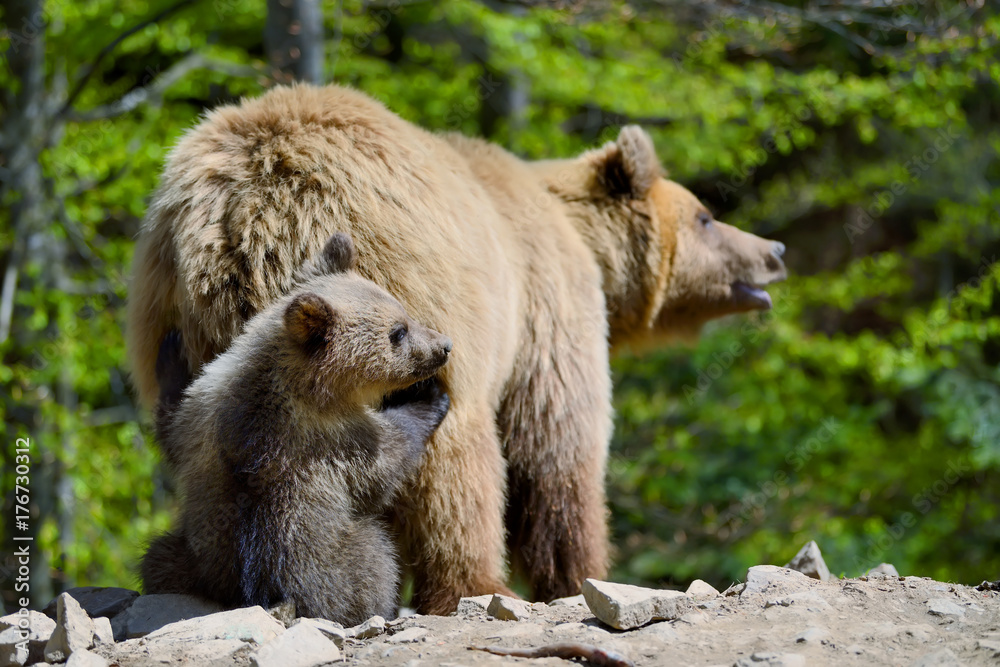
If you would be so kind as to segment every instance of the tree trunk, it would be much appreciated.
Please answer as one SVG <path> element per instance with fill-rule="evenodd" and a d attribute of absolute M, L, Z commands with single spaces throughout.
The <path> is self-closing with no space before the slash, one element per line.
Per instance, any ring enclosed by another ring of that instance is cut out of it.
<path fill-rule="evenodd" d="M 296 80 L 317 84 L 323 84 L 324 50 L 322 12 L 318 0 L 267 0 L 268 15 L 264 33 L 264 44 L 269 62 L 277 74 L 276 78 L 286 83 Z"/>

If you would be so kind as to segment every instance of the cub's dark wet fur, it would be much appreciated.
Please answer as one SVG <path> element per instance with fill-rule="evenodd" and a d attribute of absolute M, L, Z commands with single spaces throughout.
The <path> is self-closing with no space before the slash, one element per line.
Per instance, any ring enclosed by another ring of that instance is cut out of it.
<path fill-rule="evenodd" d="M 175 530 L 154 540 L 140 566 L 145 593 L 197 593 L 229 606 L 272 605 L 291 598 L 300 614 L 354 625 L 376 614 L 392 618 L 397 605 L 398 569 L 395 548 L 381 517 L 397 497 L 404 483 L 415 474 L 427 441 L 448 412 L 449 397 L 434 375 L 447 360 L 452 345 L 446 337 L 411 320 L 394 297 L 352 271 L 357 258 L 350 238 L 340 233 L 331 238 L 322 254 L 299 273 L 296 290 L 249 321 L 230 349 L 211 362 L 189 386 L 181 336 L 173 331 L 162 343 L 156 369 L 161 388 L 157 427 L 166 462 L 175 470 L 182 495 L 182 511 Z"/>

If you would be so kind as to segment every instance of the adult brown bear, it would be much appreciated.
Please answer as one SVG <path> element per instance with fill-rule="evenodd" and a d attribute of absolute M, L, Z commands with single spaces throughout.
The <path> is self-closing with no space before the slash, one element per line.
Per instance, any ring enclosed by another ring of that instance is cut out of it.
<path fill-rule="evenodd" d="M 454 350 L 440 378 L 452 400 L 451 410 L 431 440 L 410 504 L 400 509 L 404 558 L 415 573 L 415 606 L 424 613 L 449 613 L 460 596 L 506 591 L 506 548 L 521 562 L 537 599 L 576 594 L 584 577 L 605 575 L 608 549 L 603 483 L 612 418 L 608 347 L 695 335 L 703 322 L 726 314 L 771 306 L 762 285 L 785 277 L 781 246 L 720 223 L 683 187 L 664 179 L 650 138 L 639 127 L 623 127 L 617 140 L 574 159 L 528 163 L 487 142 L 454 135 L 433 135 L 403 120 L 367 96 L 347 88 L 295 86 L 215 111 L 183 138 L 171 154 L 137 242 L 128 323 L 128 345 L 135 383 L 146 406 L 156 401 L 155 359 L 167 331 L 180 328 L 192 372 L 226 349 L 246 321 L 292 287 L 294 273 L 335 231 L 349 232 L 358 247 L 358 272 L 393 293 L 416 320 L 453 338 Z"/>

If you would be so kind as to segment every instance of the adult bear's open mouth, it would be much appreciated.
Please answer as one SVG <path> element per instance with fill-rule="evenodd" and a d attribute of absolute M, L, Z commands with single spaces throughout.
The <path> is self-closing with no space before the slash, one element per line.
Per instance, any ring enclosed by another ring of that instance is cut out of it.
<path fill-rule="evenodd" d="M 763 310 L 767 310 L 772 308 L 772 300 L 770 295 L 762 287 L 741 281 L 738 281 L 731 284 L 732 295 L 733 301 L 738 305 Z"/>

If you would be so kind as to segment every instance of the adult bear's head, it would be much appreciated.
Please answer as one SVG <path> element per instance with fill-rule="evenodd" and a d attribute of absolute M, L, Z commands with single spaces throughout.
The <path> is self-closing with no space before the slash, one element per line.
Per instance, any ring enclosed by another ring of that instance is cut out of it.
<path fill-rule="evenodd" d="M 763 287 L 788 275 L 781 259 L 785 249 L 783 243 L 767 240 L 715 220 L 709 210 L 686 188 L 665 178 L 650 137 L 638 126 L 623 127 L 617 139 L 572 161 L 540 163 L 548 188 L 568 204 L 571 217 L 602 267 L 612 344 L 632 343 L 641 344 L 667 339 L 694 339 L 706 321 L 730 314 L 771 308 L 771 298 Z"/>

